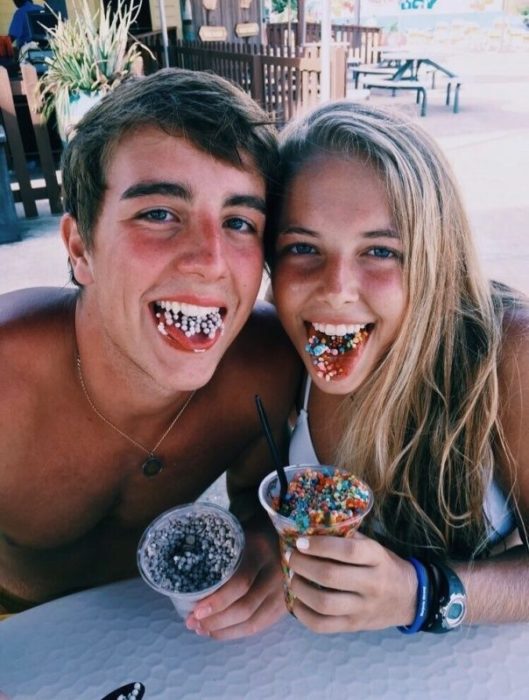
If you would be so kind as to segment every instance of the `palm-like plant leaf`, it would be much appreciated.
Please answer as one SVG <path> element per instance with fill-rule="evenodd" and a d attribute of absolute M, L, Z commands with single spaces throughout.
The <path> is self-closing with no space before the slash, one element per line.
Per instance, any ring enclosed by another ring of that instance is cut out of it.
<path fill-rule="evenodd" d="M 117 85 L 131 70 L 133 64 L 140 55 L 140 47 L 149 52 L 148 48 L 135 41 L 129 44 L 131 26 L 137 18 L 140 7 L 140 0 L 118 0 L 115 11 L 109 6 L 105 8 L 103 0 L 99 0 L 99 6 L 96 12 L 92 12 L 87 0 L 71 0 L 75 10 L 71 19 L 63 20 L 59 15 L 57 24 L 53 29 L 46 28 L 53 57 L 47 59 L 48 69 L 39 81 L 42 111 L 47 118 L 54 108 L 62 113 L 67 107 L 70 96 L 80 92 L 90 93 L 96 90 L 107 92 Z"/>

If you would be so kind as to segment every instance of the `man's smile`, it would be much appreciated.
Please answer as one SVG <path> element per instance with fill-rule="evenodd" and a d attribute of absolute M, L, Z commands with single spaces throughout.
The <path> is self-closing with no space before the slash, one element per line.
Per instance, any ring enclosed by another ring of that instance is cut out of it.
<path fill-rule="evenodd" d="M 153 311 L 156 321 L 158 332 L 169 340 L 178 345 L 180 349 L 197 352 L 203 351 L 211 348 L 222 334 L 224 329 L 224 321 L 227 311 L 225 307 L 199 305 L 172 300 L 160 300 L 153 303 Z"/>

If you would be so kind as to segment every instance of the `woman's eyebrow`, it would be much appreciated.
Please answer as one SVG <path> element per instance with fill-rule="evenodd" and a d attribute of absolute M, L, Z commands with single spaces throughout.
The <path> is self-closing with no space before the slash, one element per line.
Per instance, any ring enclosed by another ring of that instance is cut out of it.
<path fill-rule="evenodd" d="M 319 236 L 317 232 L 308 228 L 301 226 L 291 225 L 279 231 L 278 235 L 298 234 L 310 236 L 314 237 Z"/>
<path fill-rule="evenodd" d="M 192 199 L 192 194 L 188 187 L 181 183 L 165 181 L 143 181 L 130 186 L 122 193 L 121 198 L 123 200 L 153 195 L 166 195 L 189 201 Z"/>
<path fill-rule="evenodd" d="M 363 236 L 367 238 L 373 238 L 386 237 L 400 240 L 401 236 L 395 229 L 385 229 L 381 229 L 370 231 L 363 233 Z"/>

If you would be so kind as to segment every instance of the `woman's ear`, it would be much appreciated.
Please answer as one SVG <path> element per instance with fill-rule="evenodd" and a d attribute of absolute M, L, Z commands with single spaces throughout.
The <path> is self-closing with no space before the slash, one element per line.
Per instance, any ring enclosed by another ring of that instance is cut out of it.
<path fill-rule="evenodd" d="M 77 220 L 69 214 L 64 214 L 61 219 L 60 226 L 61 236 L 67 251 L 73 275 L 79 285 L 86 286 L 90 284 L 94 281 L 91 269 L 91 257 L 81 236 L 78 229 Z"/>

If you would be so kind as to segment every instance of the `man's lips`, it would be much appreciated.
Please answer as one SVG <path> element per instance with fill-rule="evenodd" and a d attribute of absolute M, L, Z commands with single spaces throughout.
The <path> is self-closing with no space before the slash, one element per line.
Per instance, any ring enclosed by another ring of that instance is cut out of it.
<path fill-rule="evenodd" d="M 158 331 L 169 341 L 184 350 L 197 352 L 204 351 L 212 347 L 221 336 L 224 329 L 224 321 L 227 311 L 226 307 L 208 306 L 170 300 L 160 300 L 151 305 Z"/>
<path fill-rule="evenodd" d="M 323 378 L 327 381 L 334 379 L 339 379 L 348 374 L 358 358 L 360 352 L 373 329 L 375 324 L 336 324 L 308 323 L 308 336 L 305 350 L 311 357 L 311 361 L 319 377 Z M 351 351 L 355 351 L 352 356 Z"/>

